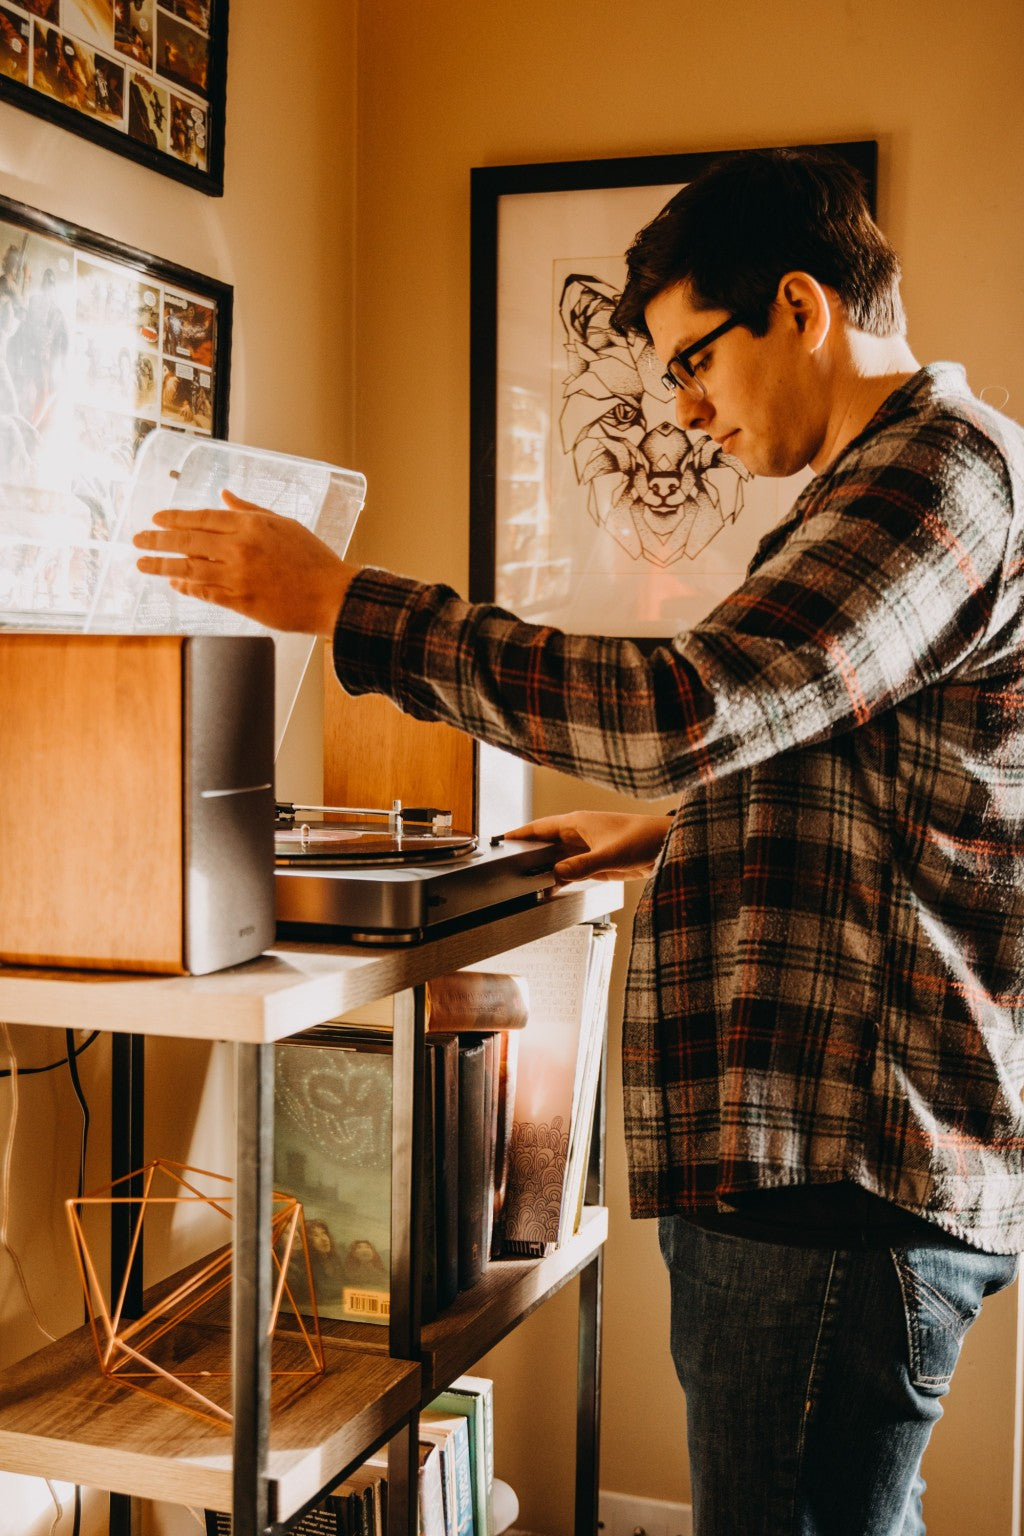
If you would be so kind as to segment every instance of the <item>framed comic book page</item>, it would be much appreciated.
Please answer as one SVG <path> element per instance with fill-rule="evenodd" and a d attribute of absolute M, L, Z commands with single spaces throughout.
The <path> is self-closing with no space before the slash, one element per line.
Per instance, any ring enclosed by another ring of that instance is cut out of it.
<path fill-rule="evenodd" d="M 155 428 L 224 439 L 227 433 L 232 287 L 0 196 L 0 622 L 78 628 L 91 611 L 124 515 L 134 462 L 141 444 Z"/>
<path fill-rule="evenodd" d="M 0 98 L 212 195 L 223 193 L 228 0 L 0 0 Z"/>
<path fill-rule="evenodd" d="M 704 435 L 682 431 L 675 423 L 673 402 L 641 341 L 618 338 L 608 322 L 625 280 L 625 252 L 638 232 L 680 188 L 721 153 L 703 152 L 473 169 L 471 173 L 471 492 L 470 593 L 474 600 L 497 602 L 527 620 L 578 633 L 636 638 L 646 648 L 693 625 L 740 583 L 760 537 L 783 517 L 808 475 L 777 481 L 754 477 Z M 849 160 L 862 175 L 874 206 L 877 146 L 872 140 L 826 146 Z"/>

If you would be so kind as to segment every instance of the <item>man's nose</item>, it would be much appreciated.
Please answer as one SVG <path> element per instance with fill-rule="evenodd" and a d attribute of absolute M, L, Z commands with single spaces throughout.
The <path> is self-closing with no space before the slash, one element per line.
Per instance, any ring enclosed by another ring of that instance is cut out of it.
<path fill-rule="evenodd" d="M 714 409 L 706 395 L 696 399 L 682 390 L 677 390 L 675 405 L 677 425 L 684 430 L 702 432 L 707 430 L 707 425 L 714 415 Z"/>

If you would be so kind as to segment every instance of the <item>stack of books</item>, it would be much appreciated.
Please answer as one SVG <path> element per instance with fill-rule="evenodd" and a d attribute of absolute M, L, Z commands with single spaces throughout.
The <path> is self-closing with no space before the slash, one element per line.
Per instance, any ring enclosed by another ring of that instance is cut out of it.
<path fill-rule="evenodd" d="M 493 1384 L 489 1378 L 468 1375 L 459 1378 L 420 1415 L 418 1504 L 420 1536 L 500 1536 L 505 1527 L 500 1511 L 509 1509 L 509 1498 L 498 1498 L 500 1524 L 495 1517 L 495 1495 L 493 1425 Z M 387 1536 L 387 1457 L 380 1451 L 330 1491 L 320 1503 L 291 1527 L 296 1536 Z M 206 1511 L 207 1536 L 231 1536 L 231 1521 L 228 1514 Z M 511 1492 L 500 1485 L 500 1493 Z"/>

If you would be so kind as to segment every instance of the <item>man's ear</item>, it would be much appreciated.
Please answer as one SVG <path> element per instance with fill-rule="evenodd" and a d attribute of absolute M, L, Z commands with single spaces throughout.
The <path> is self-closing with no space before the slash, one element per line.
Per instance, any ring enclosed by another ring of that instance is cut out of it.
<path fill-rule="evenodd" d="M 811 275 L 800 270 L 784 274 L 778 285 L 776 303 L 802 338 L 809 351 L 814 352 L 821 347 L 829 333 L 832 321 L 832 302 L 828 291 Z"/>

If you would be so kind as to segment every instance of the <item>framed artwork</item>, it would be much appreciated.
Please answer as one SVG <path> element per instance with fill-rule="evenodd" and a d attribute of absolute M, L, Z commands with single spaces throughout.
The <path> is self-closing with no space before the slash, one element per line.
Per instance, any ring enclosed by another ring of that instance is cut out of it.
<path fill-rule="evenodd" d="M 121 525 L 135 456 L 154 427 L 219 438 L 227 435 L 232 288 L 0 196 L 0 622 L 16 622 L 19 614 L 53 627 L 78 627 L 90 612 L 109 552 Z"/>
<path fill-rule="evenodd" d="M 0 98 L 215 196 L 223 192 L 224 134 L 227 51 L 227 0 L 0 0 Z"/>
<path fill-rule="evenodd" d="M 682 431 L 675 425 L 674 406 L 641 342 L 619 339 L 608 322 L 625 280 L 624 254 L 636 234 L 681 187 L 721 154 L 711 152 L 474 169 L 471 174 L 471 597 L 501 604 L 525 619 L 571 632 L 636 638 L 646 648 L 691 626 L 740 583 L 760 537 L 782 518 L 808 475 L 777 481 L 753 477 L 706 436 Z M 873 204 L 877 145 L 864 141 L 827 146 L 848 159 L 864 177 Z"/>

